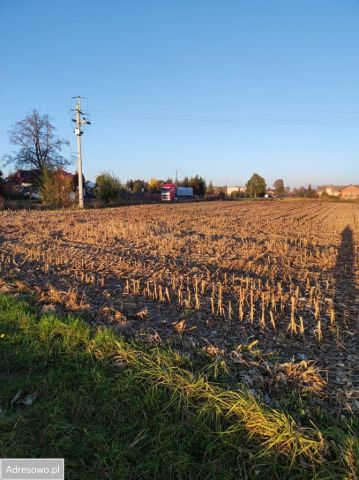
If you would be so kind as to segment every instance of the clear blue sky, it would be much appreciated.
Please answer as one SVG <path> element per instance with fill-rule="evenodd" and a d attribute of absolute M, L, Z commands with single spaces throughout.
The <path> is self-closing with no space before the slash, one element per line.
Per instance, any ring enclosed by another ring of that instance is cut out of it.
<path fill-rule="evenodd" d="M 85 107 L 91 114 L 92 125 L 83 137 L 84 167 L 86 178 L 93 179 L 100 170 L 111 170 L 122 179 L 174 176 L 177 167 L 181 176 L 199 174 L 217 184 L 242 185 L 254 171 L 262 174 L 270 185 L 279 176 L 289 185 L 332 183 L 359 183 L 359 0 L 175 0 L 0 0 L 1 61 L 0 90 L 0 156 L 12 150 L 7 133 L 11 124 L 35 107 L 52 117 L 60 135 L 71 140 L 75 150 L 75 141 L 70 120 L 71 95 L 87 96 Z"/>

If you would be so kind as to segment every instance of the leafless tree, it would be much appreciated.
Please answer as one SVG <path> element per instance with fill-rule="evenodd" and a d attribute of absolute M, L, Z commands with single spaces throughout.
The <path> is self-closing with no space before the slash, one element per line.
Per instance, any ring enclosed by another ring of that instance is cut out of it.
<path fill-rule="evenodd" d="M 55 133 L 56 129 L 51 122 L 48 114 L 42 115 L 35 109 L 22 120 L 15 123 L 9 131 L 10 143 L 19 147 L 19 151 L 2 157 L 6 164 L 13 164 L 17 168 L 26 168 L 36 170 L 42 172 L 46 169 L 58 169 L 72 163 L 62 155 L 62 150 L 65 145 L 68 145 L 68 141 L 57 137 Z"/>

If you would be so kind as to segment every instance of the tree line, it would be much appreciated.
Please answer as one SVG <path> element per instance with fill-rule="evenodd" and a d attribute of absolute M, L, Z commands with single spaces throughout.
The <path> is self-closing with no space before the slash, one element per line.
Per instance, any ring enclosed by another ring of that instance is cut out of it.
<path fill-rule="evenodd" d="M 292 192 L 286 189 L 283 179 L 276 179 L 273 184 L 273 188 L 269 189 L 272 194 L 277 197 L 291 196 L 296 197 L 316 198 L 318 196 L 316 190 L 312 188 L 310 183 L 307 187 L 294 188 Z M 255 172 L 247 182 L 244 194 L 246 197 L 253 198 L 261 197 L 265 196 L 268 191 L 265 179 Z"/>
<path fill-rule="evenodd" d="M 163 185 L 169 183 L 174 183 L 173 179 L 170 178 L 163 180 L 152 178 L 148 181 L 140 179 L 133 180 L 129 180 L 125 183 L 122 183 L 119 178 L 112 173 L 108 172 L 103 172 L 96 178 L 95 185 L 95 196 L 107 204 L 112 200 L 122 195 L 123 197 L 126 193 L 137 194 L 142 194 L 146 193 L 155 194 L 160 194 Z M 206 195 L 206 181 L 198 175 L 191 177 L 186 177 L 182 180 L 175 183 L 179 186 L 192 187 L 194 195 L 202 197 Z"/>
<path fill-rule="evenodd" d="M 204 196 L 206 192 L 207 188 L 205 179 L 199 176 L 200 175 L 196 175 L 192 177 L 184 177 L 184 179 L 176 182 L 171 178 L 167 178 L 166 180 L 162 180 L 154 178 L 152 178 L 148 181 L 139 179 L 135 180 L 129 180 L 123 185 L 127 190 L 133 193 L 142 193 L 146 192 L 155 193 L 160 193 L 163 185 L 167 183 L 175 183 L 179 186 L 192 187 L 195 195 Z"/>
<path fill-rule="evenodd" d="M 9 131 L 10 143 L 18 147 L 17 151 L 4 155 L 3 162 L 7 165 L 12 165 L 17 169 L 28 169 L 38 173 L 38 182 L 42 198 L 45 203 L 59 204 L 68 203 L 71 193 L 76 191 L 77 185 L 75 180 L 67 175 L 63 169 L 72 162 L 62 154 L 63 149 L 69 142 L 57 136 L 55 128 L 50 119 L 49 115 L 41 115 L 37 110 L 33 110 L 22 120 L 15 123 Z M 129 180 L 123 184 L 113 173 L 103 172 L 96 178 L 95 187 L 95 195 L 106 203 L 125 193 L 141 194 L 147 192 L 157 194 L 161 192 L 162 185 L 166 183 L 175 183 L 171 177 L 165 180 L 153 178 L 147 181 L 142 179 Z M 266 195 L 267 187 L 265 179 L 259 173 L 254 173 L 241 191 L 234 192 L 233 197 L 240 196 L 252 198 L 259 198 Z M 218 191 L 211 181 L 207 185 L 205 179 L 197 174 L 191 177 L 186 176 L 176 183 L 180 186 L 192 187 L 195 196 L 215 195 Z M 300 197 L 316 197 L 316 192 L 310 185 L 306 188 L 302 187 L 293 190 L 293 194 Z M 273 185 L 274 194 L 279 197 L 284 196 L 286 192 L 283 179 L 277 179 Z M 0 170 L 0 193 L 4 184 L 3 177 Z"/>

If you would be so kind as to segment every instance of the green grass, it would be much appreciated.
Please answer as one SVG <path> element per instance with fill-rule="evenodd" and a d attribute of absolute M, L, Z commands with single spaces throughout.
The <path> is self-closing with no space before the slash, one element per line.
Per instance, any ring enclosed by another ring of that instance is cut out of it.
<path fill-rule="evenodd" d="M 77 318 L 41 315 L 25 301 L 0 295 L 0 457 L 65 457 L 66 479 L 249 479 L 256 478 L 277 479 L 354 479 L 358 465 L 359 445 L 354 422 L 306 427 L 300 425 L 286 412 L 269 409 L 244 390 L 231 390 L 209 381 L 203 368 L 175 351 L 130 344 L 105 329 L 94 330 Z M 38 393 L 32 406 L 10 403 L 20 389 L 25 394 Z"/>

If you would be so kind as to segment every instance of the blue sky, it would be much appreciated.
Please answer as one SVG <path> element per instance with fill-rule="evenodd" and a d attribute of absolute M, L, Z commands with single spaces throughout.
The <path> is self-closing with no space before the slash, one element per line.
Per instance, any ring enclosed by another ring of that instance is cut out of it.
<path fill-rule="evenodd" d="M 359 0 L 112 0 L 77 2 L 66 0 L 0 0 L 1 61 L 0 90 L 0 156 L 12 150 L 7 133 L 12 123 L 23 118 L 32 107 L 51 115 L 61 137 L 70 139 L 75 151 L 75 141 L 70 120 L 71 96 L 78 95 L 86 96 L 84 108 L 91 113 L 92 124 L 83 137 L 84 169 L 86 177 L 92 179 L 102 170 L 111 170 L 124 181 L 130 178 L 167 178 L 179 170 L 179 176 L 199 174 L 217 184 L 243 185 L 254 171 L 263 175 L 270 186 L 276 178 L 284 178 L 286 185 L 334 183 L 359 183 Z"/>

